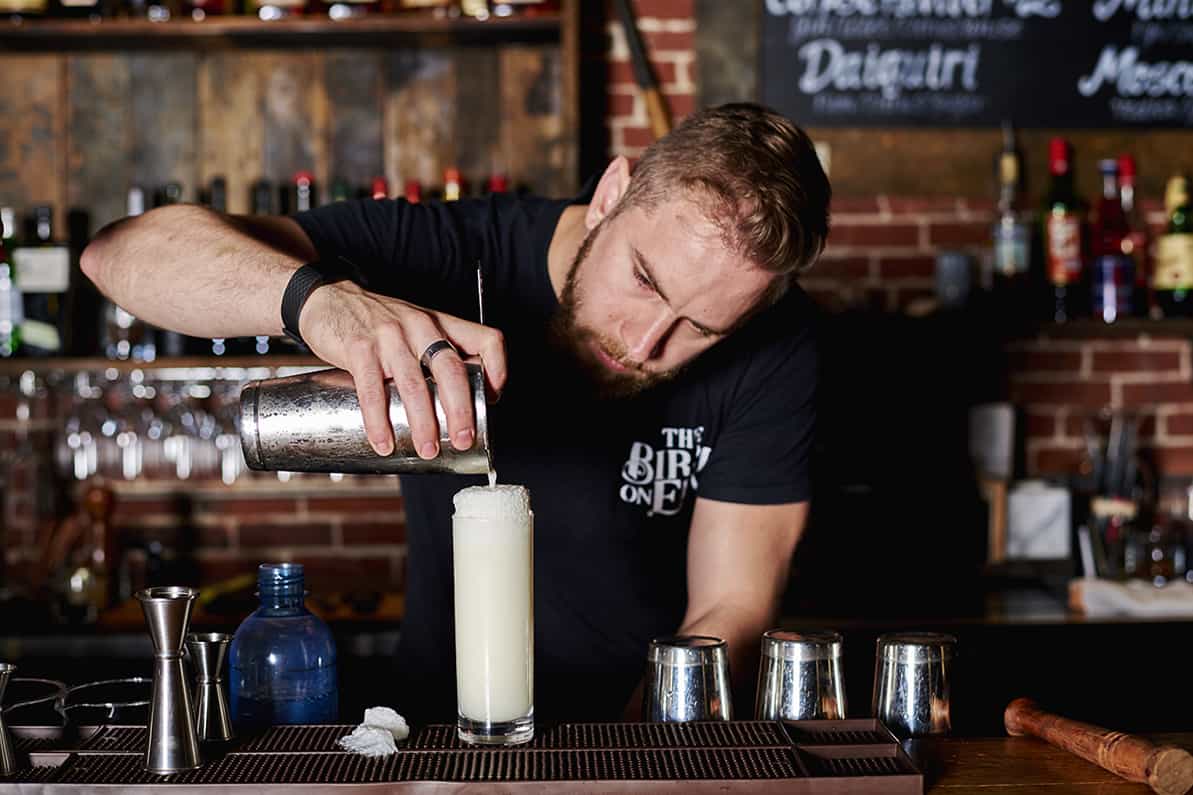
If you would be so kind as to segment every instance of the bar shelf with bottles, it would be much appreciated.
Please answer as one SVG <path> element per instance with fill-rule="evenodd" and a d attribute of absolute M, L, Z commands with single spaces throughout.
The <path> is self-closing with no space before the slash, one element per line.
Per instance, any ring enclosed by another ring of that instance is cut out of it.
<path fill-rule="evenodd" d="M 0 0 L 0 20 L 14 23 L 0 26 L 0 50 L 78 50 L 120 48 L 144 49 L 172 45 L 196 47 L 274 46 L 319 44 L 476 43 L 503 41 L 559 41 L 562 22 L 561 6 L 570 0 L 517 0 L 510 2 L 423 0 Z"/>
<path fill-rule="evenodd" d="M 1034 336 L 1071 338 L 1128 337 L 1193 337 L 1193 213 L 1187 176 L 1177 173 L 1168 178 L 1163 198 L 1163 225 L 1151 226 L 1145 220 L 1136 191 L 1137 164 L 1132 154 L 1098 160 L 1099 190 L 1095 201 L 1086 202 L 1076 189 L 1072 147 L 1065 138 L 1052 138 L 1048 150 L 1049 180 L 1038 214 L 1023 206 L 1021 160 L 1012 128 L 1005 124 L 1003 149 L 997 160 L 996 176 L 1001 189 L 991 229 L 990 276 L 991 298 L 1006 331 L 1015 337 Z"/>

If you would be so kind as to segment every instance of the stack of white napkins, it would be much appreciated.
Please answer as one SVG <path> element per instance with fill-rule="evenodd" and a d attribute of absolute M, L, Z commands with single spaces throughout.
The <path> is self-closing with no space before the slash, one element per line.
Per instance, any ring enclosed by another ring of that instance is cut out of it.
<path fill-rule="evenodd" d="M 345 750 L 368 757 L 386 756 L 396 752 L 396 742 L 401 742 L 409 736 L 410 730 L 404 718 L 388 707 L 373 707 L 365 710 L 363 722 L 354 729 L 352 733 L 339 739 L 338 744 Z"/>
<path fill-rule="evenodd" d="M 1072 580 L 1069 585 L 1069 603 L 1071 608 L 1091 617 L 1120 616 L 1165 618 L 1170 617 L 1193 617 L 1193 585 L 1181 580 L 1171 581 L 1161 587 L 1157 587 L 1150 582 L 1141 580 L 1131 580 L 1124 582 L 1100 579 L 1087 578 Z"/>

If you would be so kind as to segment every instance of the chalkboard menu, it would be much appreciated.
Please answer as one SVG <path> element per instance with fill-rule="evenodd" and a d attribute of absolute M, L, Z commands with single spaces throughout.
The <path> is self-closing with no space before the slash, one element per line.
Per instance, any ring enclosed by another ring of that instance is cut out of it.
<path fill-rule="evenodd" d="M 761 34 L 760 95 L 763 101 L 807 126 L 989 126 L 1008 119 L 1019 127 L 1193 127 L 1193 0 L 765 0 Z"/>

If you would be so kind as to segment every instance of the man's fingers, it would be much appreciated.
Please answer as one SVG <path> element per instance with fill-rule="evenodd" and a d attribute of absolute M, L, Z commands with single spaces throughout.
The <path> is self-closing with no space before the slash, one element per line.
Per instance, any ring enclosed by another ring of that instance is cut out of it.
<path fill-rule="evenodd" d="M 383 344 L 385 366 L 394 383 L 405 410 L 415 452 L 423 459 L 434 459 L 439 453 L 439 427 L 430 392 L 421 368 L 404 337 L 395 335 L 383 337 Z"/>
<path fill-rule="evenodd" d="M 389 421 L 389 398 L 384 382 L 384 374 L 371 346 L 362 346 L 354 356 L 350 372 L 353 378 L 365 424 L 366 433 L 371 446 L 379 455 L 388 456 L 394 451 L 393 430 Z"/>
<path fill-rule="evenodd" d="M 504 389 L 507 376 L 507 367 L 504 336 L 499 330 L 467 321 L 453 316 L 441 314 L 436 316 L 447 335 L 456 346 L 465 353 L 479 355 L 483 364 L 487 383 L 494 396 L 499 396 Z"/>
<path fill-rule="evenodd" d="M 444 349 L 435 355 L 431 362 L 431 371 L 435 381 L 438 396 L 443 406 L 452 446 L 456 449 L 462 451 L 470 449 L 475 438 L 475 425 L 472 402 L 472 393 L 464 365 L 458 354 L 450 349 Z"/>

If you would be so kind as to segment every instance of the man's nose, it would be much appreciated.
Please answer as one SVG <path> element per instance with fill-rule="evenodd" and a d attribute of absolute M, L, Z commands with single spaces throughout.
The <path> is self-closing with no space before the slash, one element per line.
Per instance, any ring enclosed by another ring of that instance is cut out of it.
<path fill-rule="evenodd" d="M 666 339 L 675 323 L 676 317 L 670 306 L 660 304 L 645 318 L 638 324 L 627 324 L 623 340 L 627 350 L 627 359 L 633 364 L 642 364 L 651 359 L 660 356 Z"/>

